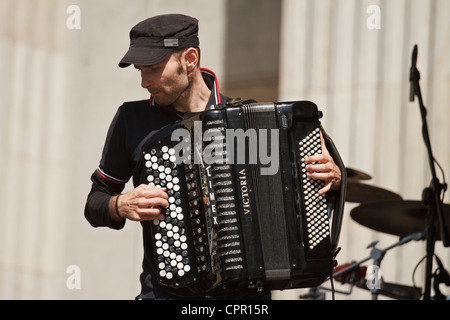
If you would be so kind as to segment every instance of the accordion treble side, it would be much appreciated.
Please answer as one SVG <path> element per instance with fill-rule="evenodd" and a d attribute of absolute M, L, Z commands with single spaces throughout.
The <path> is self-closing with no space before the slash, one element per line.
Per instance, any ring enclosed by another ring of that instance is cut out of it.
<path fill-rule="evenodd" d="M 311 101 L 269 103 L 238 103 L 207 110 L 196 117 L 164 128 L 148 137 L 143 144 L 141 182 L 165 188 L 169 196 L 169 207 L 164 209 L 165 219 L 153 221 L 150 230 L 160 284 L 183 295 L 203 295 L 213 291 L 226 291 L 238 287 L 255 287 L 273 290 L 319 286 L 332 273 L 341 225 L 345 195 L 345 169 L 337 151 L 327 135 L 325 140 L 343 175 L 340 190 L 332 197 L 318 195 L 317 191 L 323 186 L 323 181 L 309 178 L 306 174 L 304 157 L 321 152 L 321 113 Z"/>

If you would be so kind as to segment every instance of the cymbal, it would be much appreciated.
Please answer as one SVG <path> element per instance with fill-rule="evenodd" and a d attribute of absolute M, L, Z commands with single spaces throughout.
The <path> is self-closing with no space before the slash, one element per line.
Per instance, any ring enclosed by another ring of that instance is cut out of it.
<path fill-rule="evenodd" d="M 402 200 L 402 197 L 396 193 L 382 188 L 352 180 L 347 181 L 346 202 L 354 202 L 361 203 L 374 201 L 387 200 Z"/>
<path fill-rule="evenodd" d="M 362 180 L 369 180 L 373 178 L 368 174 L 358 170 L 351 168 L 348 167 L 344 169 L 346 169 L 347 179 Z"/>
<path fill-rule="evenodd" d="M 382 201 L 363 204 L 351 210 L 350 214 L 353 220 L 364 226 L 368 227 L 373 230 L 403 237 L 418 232 L 424 232 L 426 228 L 426 221 L 428 209 L 422 202 L 409 200 L 407 201 L 392 200 L 388 201 Z M 450 229 L 450 204 L 443 204 L 443 210 L 447 229 Z M 434 233 L 437 240 L 441 240 L 438 220 L 438 216 L 434 219 L 436 221 Z"/>

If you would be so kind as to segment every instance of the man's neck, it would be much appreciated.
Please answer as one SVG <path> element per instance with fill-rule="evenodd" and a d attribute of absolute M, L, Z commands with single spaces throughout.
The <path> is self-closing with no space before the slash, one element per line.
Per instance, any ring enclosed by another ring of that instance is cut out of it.
<path fill-rule="evenodd" d="M 197 68 L 192 75 L 192 84 L 180 97 L 173 105 L 174 109 L 179 112 L 200 112 L 204 110 L 208 102 L 210 95 L 211 91 L 206 84 L 199 68 Z"/>

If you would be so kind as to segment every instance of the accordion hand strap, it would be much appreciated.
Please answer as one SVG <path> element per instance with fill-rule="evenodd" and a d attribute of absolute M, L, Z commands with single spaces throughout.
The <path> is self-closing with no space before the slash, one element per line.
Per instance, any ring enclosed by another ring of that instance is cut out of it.
<path fill-rule="evenodd" d="M 337 247 L 339 240 L 342 224 L 346 196 L 347 180 L 346 169 L 343 162 L 333 141 L 326 133 L 322 126 L 321 130 L 323 134 L 326 146 L 330 154 L 341 172 L 341 177 L 340 188 L 337 190 L 330 191 L 332 195 L 330 199 L 332 202 L 332 206 L 334 210 L 332 217 L 331 236 L 331 245 L 332 251 L 336 253 L 338 252 Z"/>

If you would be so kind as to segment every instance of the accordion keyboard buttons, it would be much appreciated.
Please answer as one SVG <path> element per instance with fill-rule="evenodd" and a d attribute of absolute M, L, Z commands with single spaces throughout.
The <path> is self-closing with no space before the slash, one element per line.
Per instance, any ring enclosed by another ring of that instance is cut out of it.
<path fill-rule="evenodd" d="M 329 235 L 328 218 L 326 199 L 323 195 L 318 195 L 318 191 L 323 187 L 324 182 L 321 180 L 314 179 L 307 177 L 306 172 L 304 158 L 311 155 L 321 153 L 320 133 L 320 129 L 317 128 L 302 140 L 299 143 L 299 147 L 301 163 L 301 174 L 305 204 L 307 226 L 308 242 L 309 249 L 313 249 L 325 239 Z"/>
<path fill-rule="evenodd" d="M 155 242 L 159 273 L 160 277 L 171 281 L 175 276 L 182 277 L 189 273 L 191 269 L 189 255 L 190 248 L 188 247 L 185 225 L 185 214 L 182 207 L 180 187 L 179 171 L 175 162 L 174 150 L 166 146 L 162 146 L 160 150 L 152 149 L 144 155 L 148 185 L 159 187 L 165 187 L 168 195 L 169 207 L 164 210 L 164 220 L 153 220 Z M 191 222 L 194 248 L 193 249 L 196 261 L 197 271 L 200 272 L 208 270 L 208 261 L 207 257 L 208 249 L 207 242 L 205 238 L 205 230 L 202 223 L 200 206 L 203 204 L 196 168 L 191 164 L 185 164 L 184 169 L 188 199 L 189 215 Z"/>
<path fill-rule="evenodd" d="M 160 277 L 170 280 L 176 275 L 181 277 L 190 271 L 189 260 L 187 252 L 188 246 L 186 240 L 183 210 L 181 206 L 181 198 L 178 174 L 175 163 L 174 150 L 166 146 L 162 146 L 160 150 L 153 149 L 144 155 L 148 185 L 165 188 L 169 198 L 169 207 L 164 210 L 164 220 L 153 220 L 155 235 L 154 233 L 159 273 Z"/>

